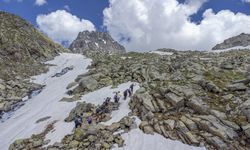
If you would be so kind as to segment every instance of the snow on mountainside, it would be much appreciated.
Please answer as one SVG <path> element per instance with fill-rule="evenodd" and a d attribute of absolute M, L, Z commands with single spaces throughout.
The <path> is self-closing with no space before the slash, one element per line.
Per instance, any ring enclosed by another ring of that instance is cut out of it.
<path fill-rule="evenodd" d="M 87 67 L 92 60 L 84 58 L 84 56 L 75 54 L 68 54 L 64 53 L 57 57 L 53 60 L 46 63 L 57 65 L 50 68 L 49 72 L 34 77 L 35 80 L 33 82 L 46 85 L 42 92 L 30 100 L 22 107 L 16 111 L 12 117 L 8 120 L 0 124 L 0 129 L 5 129 L 0 131 L 0 150 L 7 150 L 11 143 L 18 139 L 30 137 L 33 134 L 37 134 L 43 131 L 46 126 L 54 121 L 56 121 L 54 132 L 56 135 L 50 137 L 53 138 L 52 142 L 56 141 L 60 141 L 65 135 L 71 133 L 73 128 L 73 123 L 65 123 L 64 120 L 67 116 L 70 111 L 75 107 L 75 103 L 59 102 L 62 97 L 65 96 L 66 88 L 71 81 L 72 81 L 81 73 L 87 72 Z M 73 65 L 74 66 L 73 70 L 60 77 L 56 78 L 52 78 L 51 76 L 65 68 Z M 35 122 L 42 118 L 50 116 L 49 119 L 39 123 Z"/>
<path fill-rule="evenodd" d="M 87 71 L 86 67 L 90 64 L 91 60 L 83 57 L 82 55 L 76 54 L 68 54 L 64 53 L 57 57 L 53 60 L 46 63 L 57 65 L 51 67 L 48 73 L 43 74 L 33 77 L 33 82 L 46 85 L 42 92 L 28 101 L 25 105 L 15 112 L 11 118 L 0 124 L 0 128 L 5 130 L 0 130 L 0 150 L 7 150 L 10 144 L 14 142 L 15 140 L 23 138 L 28 138 L 33 134 L 41 133 L 45 128 L 48 125 L 55 122 L 53 130 L 47 133 L 45 139 L 51 141 L 46 146 L 59 142 L 68 134 L 71 134 L 73 130 L 73 122 L 67 123 L 64 120 L 72 109 L 76 106 L 76 102 L 63 102 L 58 101 L 65 96 L 66 89 L 67 85 L 75 79 L 78 75 Z M 138 127 L 128 132 L 120 133 L 125 141 L 125 147 L 121 148 L 113 147 L 113 149 L 122 149 L 129 150 L 134 148 L 136 149 L 151 150 L 152 148 L 161 150 L 162 149 L 198 149 L 204 149 L 206 148 L 193 147 L 180 142 L 167 139 L 162 136 L 155 133 L 154 135 L 148 135 L 142 132 Z M 131 82 L 120 84 L 117 88 L 105 87 L 82 96 L 81 101 L 92 103 L 96 105 L 102 104 L 104 98 L 108 96 L 112 96 L 115 91 L 123 91 L 131 85 Z M 111 120 L 101 123 L 104 125 L 110 125 L 119 121 L 131 111 L 129 108 L 129 98 L 126 101 L 122 100 L 118 110 L 112 112 L 111 116 Z M 61 76 L 57 77 L 51 77 L 56 73 L 69 66 L 73 66 L 74 68 Z M 132 117 L 136 119 L 137 126 L 141 121 L 136 117 Z M 138 83 L 133 90 L 139 89 Z M 37 121 L 47 117 L 47 118 L 40 122 Z"/>

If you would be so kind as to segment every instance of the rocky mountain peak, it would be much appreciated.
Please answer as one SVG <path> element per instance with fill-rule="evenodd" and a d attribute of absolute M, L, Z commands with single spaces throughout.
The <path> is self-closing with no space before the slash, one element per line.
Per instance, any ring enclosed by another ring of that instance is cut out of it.
<path fill-rule="evenodd" d="M 225 49 L 234 47 L 239 46 L 245 47 L 250 45 L 250 34 L 242 33 L 241 34 L 227 39 L 223 42 L 219 44 L 217 44 L 214 48 L 213 46 L 212 50 L 222 49 Z"/>
<path fill-rule="evenodd" d="M 84 54 L 88 51 L 92 51 L 100 53 L 109 53 L 116 54 L 125 53 L 125 48 L 112 38 L 108 33 L 103 32 L 91 31 L 93 32 L 87 31 L 82 31 L 84 32 L 80 32 L 77 37 L 76 40 L 73 41 L 69 48 L 71 50 L 75 53 L 84 53 Z"/>

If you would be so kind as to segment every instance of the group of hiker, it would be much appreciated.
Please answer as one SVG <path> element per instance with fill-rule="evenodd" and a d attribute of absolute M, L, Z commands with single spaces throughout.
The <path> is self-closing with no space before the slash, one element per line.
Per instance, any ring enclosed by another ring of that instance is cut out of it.
<path fill-rule="evenodd" d="M 113 96 L 114 102 L 111 102 L 111 97 L 109 97 L 105 98 L 103 104 L 101 106 L 97 107 L 95 111 L 92 115 L 87 117 L 86 120 L 88 124 L 92 124 L 92 122 L 93 118 L 96 122 L 100 122 L 104 117 L 105 119 L 106 114 L 111 112 L 113 110 L 117 110 L 119 106 L 119 100 L 121 99 L 122 95 L 120 91 L 116 91 L 114 97 Z M 125 101 L 127 98 L 132 96 L 135 84 L 134 83 L 130 85 L 128 89 L 126 89 L 123 93 L 123 97 Z M 83 121 L 81 116 L 83 116 L 82 113 L 79 117 L 79 115 L 76 116 L 74 120 L 75 124 L 75 128 L 81 127 Z"/>

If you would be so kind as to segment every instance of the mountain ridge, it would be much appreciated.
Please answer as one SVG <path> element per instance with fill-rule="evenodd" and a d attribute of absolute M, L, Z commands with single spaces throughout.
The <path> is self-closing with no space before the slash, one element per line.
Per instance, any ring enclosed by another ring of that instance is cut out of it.
<path fill-rule="evenodd" d="M 235 47 L 239 46 L 246 47 L 250 45 L 250 34 L 242 33 L 236 36 L 234 36 L 224 40 L 222 43 L 216 45 L 211 49 L 213 50 L 226 49 Z"/>

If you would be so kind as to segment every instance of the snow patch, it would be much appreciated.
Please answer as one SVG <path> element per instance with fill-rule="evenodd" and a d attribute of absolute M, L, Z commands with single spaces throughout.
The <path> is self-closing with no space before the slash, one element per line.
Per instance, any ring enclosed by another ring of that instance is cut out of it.
<path fill-rule="evenodd" d="M 239 50 L 246 49 L 250 49 L 250 45 L 249 45 L 245 47 L 241 46 L 238 46 L 226 49 L 225 49 L 211 50 L 207 52 L 214 53 L 218 53 L 225 52 L 233 50 Z"/>
<path fill-rule="evenodd" d="M 99 49 L 99 44 L 95 42 L 95 44 Z"/>
<path fill-rule="evenodd" d="M 152 53 L 157 54 L 164 56 L 162 55 L 170 55 L 168 56 L 175 54 L 173 52 L 169 52 L 157 51 L 151 51 L 148 53 Z"/>
<path fill-rule="evenodd" d="M 145 134 L 138 128 L 136 129 L 134 129 L 127 133 L 122 134 L 122 136 L 125 141 L 125 146 L 120 148 L 114 148 L 114 150 L 132 150 L 130 149 L 137 150 L 205 150 L 205 148 L 203 147 L 196 147 L 184 144 L 179 141 L 175 141 L 173 140 L 167 139 L 161 135 L 154 133 L 154 135 L 149 134 Z"/>
<path fill-rule="evenodd" d="M 51 61 L 45 63 L 49 64 L 53 64 L 56 66 L 51 66 L 48 72 L 37 76 L 33 77 L 33 82 L 36 83 L 46 85 L 42 91 L 37 95 L 30 99 L 26 104 L 16 111 L 14 112 L 13 116 L 4 122 L 0 124 L 0 129 L 5 129 L 0 131 L 0 150 L 7 150 L 9 146 L 13 142 L 18 139 L 29 138 L 32 134 L 36 134 L 40 133 L 44 130 L 46 126 L 54 121 L 57 121 L 54 128 L 53 132 L 51 132 L 46 136 L 46 140 L 49 139 L 51 140 L 50 144 L 53 144 L 53 142 L 60 142 L 63 137 L 68 134 L 72 133 L 73 123 L 67 123 L 63 121 L 68 115 L 72 109 L 76 106 L 76 102 L 59 102 L 66 94 L 66 88 L 69 83 L 73 81 L 80 74 L 87 72 L 87 67 L 92 61 L 83 57 L 85 56 L 78 54 L 71 54 L 63 53 L 56 57 Z M 54 78 L 50 77 L 64 68 L 69 66 L 74 66 L 74 69 L 60 77 Z M 51 116 L 51 118 L 45 121 L 38 123 L 35 121 L 47 116 Z"/>

